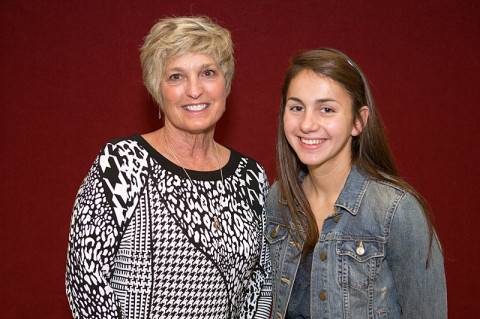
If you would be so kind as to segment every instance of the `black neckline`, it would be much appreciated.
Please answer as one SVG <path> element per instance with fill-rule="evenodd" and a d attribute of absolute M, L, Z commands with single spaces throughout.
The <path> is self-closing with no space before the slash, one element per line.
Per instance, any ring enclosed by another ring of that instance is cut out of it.
<path fill-rule="evenodd" d="M 177 175 L 183 178 L 188 178 L 185 174 L 182 167 L 174 163 L 165 157 L 155 149 L 139 134 L 133 134 L 130 139 L 138 142 L 142 147 L 146 149 L 149 155 L 168 170 Z M 224 179 L 225 179 L 234 174 L 236 169 L 237 168 L 241 158 L 241 154 L 227 146 L 230 151 L 230 157 L 226 165 L 222 167 L 222 172 Z M 214 181 L 221 180 L 220 170 L 208 171 L 199 171 L 187 169 L 186 170 L 189 176 L 194 180 Z"/>

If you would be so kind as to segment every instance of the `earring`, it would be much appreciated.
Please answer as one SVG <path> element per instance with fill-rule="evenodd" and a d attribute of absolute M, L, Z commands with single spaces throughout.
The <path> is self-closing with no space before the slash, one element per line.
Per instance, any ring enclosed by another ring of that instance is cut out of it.
<path fill-rule="evenodd" d="M 160 120 L 162 116 L 161 109 L 159 109 L 158 117 Z"/>

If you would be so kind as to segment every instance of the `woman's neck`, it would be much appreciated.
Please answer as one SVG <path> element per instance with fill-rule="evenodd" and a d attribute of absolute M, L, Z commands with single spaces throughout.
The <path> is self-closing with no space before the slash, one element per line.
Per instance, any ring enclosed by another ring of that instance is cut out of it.
<path fill-rule="evenodd" d="M 207 159 L 213 155 L 216 157 L 214 142 L 214 128 L 206 132 L 198 133 L 191 133 L 171 127 L 166 126 L 160 130 L 160 134 L 161 142 L 167 143 L 168 145 L 175 153 L 180 158 L 185 158 L 186 160 L 193 159 L 203 160 Z"/>
<path fill-rule="evenodd" d="M 201 171 L 211 171 L 216 170 L 225 165 L 229 157 L 229 150 L 215 143 L 213 139 L 214 131 L 213 129 L 207 132 L 198 134 L 194 134 L 166 126 L 156 131 L 143 135 L 144 139 L 161 154 L 172 162 L 186 169 Z"/>

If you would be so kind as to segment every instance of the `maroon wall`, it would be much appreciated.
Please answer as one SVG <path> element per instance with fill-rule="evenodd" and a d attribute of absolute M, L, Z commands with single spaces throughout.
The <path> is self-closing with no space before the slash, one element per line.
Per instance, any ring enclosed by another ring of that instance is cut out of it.
<path fill-rule="evenodd" d="M 18 1 L 1 1 L 0 7 L 1 67 L 0 103 L 2 131 L 0 144 L 1 172 L 0 211 L 1 273 L 0 318 L 71 318 L 64 290 L 64 276 L 68 229 L 74 197 L 79 186 L 102 144 L 113 138 L 151 131 L 159 126 L 155 108 L 142 83 L 138 49 L 149 29 L 158 18 L 168 15 L 207 14 L 231 30 L 236 50 L 236 74 L 226 112 L 217 129 L 217 140 L 259 160 L 265 167 L 271 182 L 275 179 L 273 160 L 280 87 L 289 57 L 300 50 L 328 46 L 345 51 L 361 66 L 371 81 L 377 103 L 386 125 L 387 134 L 402 174 L 429 200 L 435 214 L 437 229 L 445 250 L 450 318 L 474 318 L 478 313 L 479 288 L 478 257 L 479 216 L 474 204 L 479 190 L 480 48 L 480 10 L 477 0 L 457 1 L 376 1 L 216 1 L 95 1 L 95 6 L 88 1 Z"/>

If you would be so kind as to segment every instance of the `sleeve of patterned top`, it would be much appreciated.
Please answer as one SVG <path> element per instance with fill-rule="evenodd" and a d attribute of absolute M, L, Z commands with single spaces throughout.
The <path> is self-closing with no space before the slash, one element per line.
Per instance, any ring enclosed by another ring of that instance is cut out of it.
<path fill-rule="evenodd" d="M 247 292 L 245 297 L 245 301 L 240 318 L 269 318 L 271 309 L 272 299 L 271 266 L 268 245 L 263 234 L 266 223 L 265 206 L 265 201 L 269 187 L 268 179 L 263 168 L 257 163 L 257 170 L 249 170 L 248 174 L 255 174 L 254 178 L 247 176 L 247 184 L 251 185 L 248 180 L 259 181 L 256 191 L 258 198 L 259 211 L 262 213 L 259 217 L 259 221 L 262 225 L 262 230 L 259 237 L 261 244 L 261 251 L 260 258 L 252 274 Z"/>
<path fill-rule="evenodd" d="M 102 150 L 90 169 L 79 190 L 74 205 L 69 236 L 66 271 L 66 293 L 74 318 L 122 318 L 121 308 L 113 290 L 109 284 L 113 269 L 114 259 L 126 222 L 131 215 L 130 211 L 136 205 L 134 193 L 138 193 L 138 188 L 133 185 L 132 178 L 126 178 L 125 171 L 131 161 L 127 153 L 127 148 L 120 145 L 107 144 Z"/>

